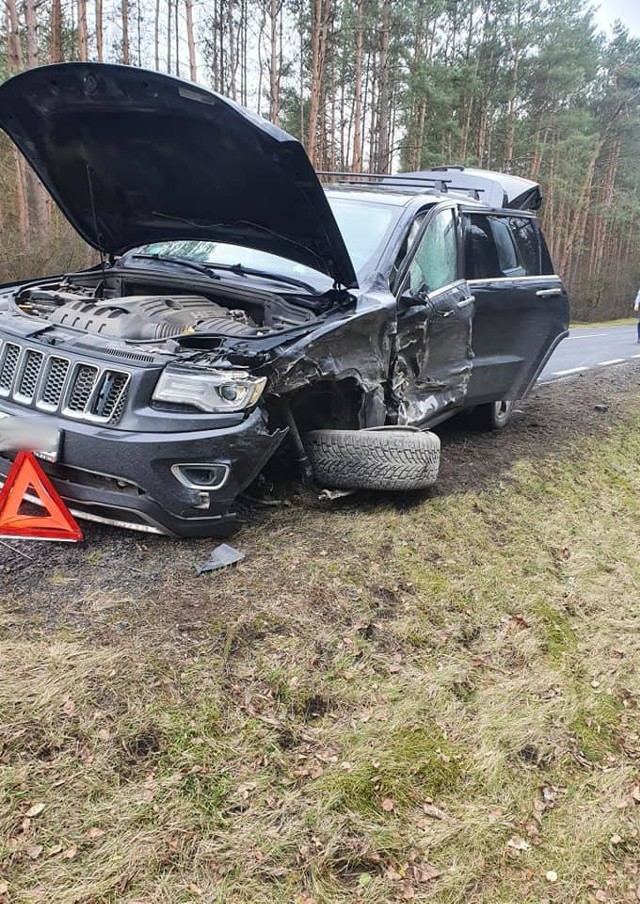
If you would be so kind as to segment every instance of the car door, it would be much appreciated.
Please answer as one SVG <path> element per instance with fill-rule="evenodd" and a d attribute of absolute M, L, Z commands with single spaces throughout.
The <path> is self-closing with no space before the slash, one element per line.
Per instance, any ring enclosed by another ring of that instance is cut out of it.
<path fill-rule="evenodd" d="M 464 406 L 472 367 L 471 334 L 474 306 L 468 285 L 461 272 L 461 232 L 459 219 L 455 206 L 437 207 L 424 216 L 416 237 L 400 269 L 399 278 L 397 332 L 390 382 L 399 424 L 422 426 L 435 423 Z"/>
<path fill-rule="evenodd" d="M 467 397 L 467 406 L 490 402 L 523 398 L 533 384 L 556 345 L 567 335 L 569 313 L 568 298 L 560 277 L 554 274 L 550 258 L 536 218 L 521 214 L 467 212 L 462 215 L 465 240 L 465 272 L 476 300 L 473 338 L 474 366 Z"/>

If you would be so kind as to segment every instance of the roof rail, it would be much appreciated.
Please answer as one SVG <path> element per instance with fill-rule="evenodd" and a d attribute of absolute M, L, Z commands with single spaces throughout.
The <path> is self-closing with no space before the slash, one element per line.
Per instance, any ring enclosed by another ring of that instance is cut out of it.
<path fill-rule="evenodd" d="M 439 178 L 440 169 L 437 176 L 428 177 L 409 174 L 366 173 L 356 172 L 328 171 L 317 171 L 317 175 L 322 179 L 337 179 L 340 184 L 352 185 L 373 186 L 385 189 L 402 188 L 429 188 L 439 193 L 456 192 L 461 192 L 478 200 L 480 195 L 485 189 L 479 186 L 471 186 L 455 185 L 453 178 Z M 446 173 L 446 168 L 442 167 L 441 171 Z"/>

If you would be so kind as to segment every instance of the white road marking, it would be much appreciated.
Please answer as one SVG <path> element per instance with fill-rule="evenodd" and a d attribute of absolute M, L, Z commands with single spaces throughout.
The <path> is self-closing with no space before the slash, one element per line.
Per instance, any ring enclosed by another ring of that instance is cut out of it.
<path fill-rule="evenodd" d="M 640 358 L 640 354 L 633 354 L 635 355 L 631 355 L 630 357 L 635 359 L 636 358 Z"/>
<path fill-rule="evenodd" d="M 590 369 L 586 366 L 582 366 L 578 367 L 560 371 L 555 372 L 551 375 L 555 377 L 563 376 L 587 370 Z"/>
<path fill-rule="evenodd" d="M 604 336 L 608 335 L 605 333 L 595 333 L 597 334 L 577 335 L 570 335 L 567 340 L 588 339 L 595 338 Z"/>
<path fill-rule="evenodd" d="M 623 363 L 625 359 L 619 358 L 617 359 L 613 359 L 605 361 L 599 362 L 595 365 L 601 367 L 613 365 Z"/>

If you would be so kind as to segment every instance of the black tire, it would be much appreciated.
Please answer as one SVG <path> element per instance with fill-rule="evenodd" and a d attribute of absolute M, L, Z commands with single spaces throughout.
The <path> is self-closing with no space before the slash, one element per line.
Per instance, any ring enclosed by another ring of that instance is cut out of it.
<path fill-rule="evenodd" d="M 477 429 L 489 431 L 494 430 L 500 430 L 507 426 L 511 419 L 516 402 L 507 400 L 488 403 L 476 406 L 470 413 L 471 424 Z"/>
<path fill-rule="evenodd" d="M 440 440 L 434 433 L 415 430 L 390 428 L 378 430 L 318 430 L 307 433 L 304 438 L 305 447 L 313 468 L 316 481 L 321 486 L 338 489 L 361 489 L 402 491 L 420 489 L 432 486 L 436 482 L 440 460 Z"/>

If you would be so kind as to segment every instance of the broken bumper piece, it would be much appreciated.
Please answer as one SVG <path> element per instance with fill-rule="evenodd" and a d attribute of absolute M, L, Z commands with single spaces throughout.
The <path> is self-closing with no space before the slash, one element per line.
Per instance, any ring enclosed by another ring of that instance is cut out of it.
<path fill-rule="evenodd" d="M 287 430 L 269 431 L 263 410 L 255 409 L 240 423 L 222 428 L 182 433 L 129 433 L 59 420 L 63 433 L 61 455 L 56 463 L 41 463 L 60 495 L 76 517 L 127 528 L 179 537 L 227 536 L 237 527 L 237 518 L 234 505 L 236 498 L 255 478 L 277 449 Z M 11 465 L 10 457 L 0 456 L 0 482 L 4 481 Z"/>

